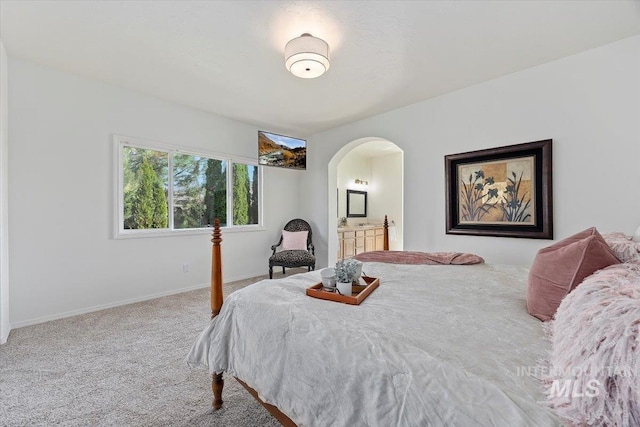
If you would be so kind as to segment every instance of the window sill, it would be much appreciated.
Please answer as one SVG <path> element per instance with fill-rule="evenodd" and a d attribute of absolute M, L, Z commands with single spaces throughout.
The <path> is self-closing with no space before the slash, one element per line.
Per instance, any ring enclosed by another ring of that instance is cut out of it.
<path fill-rule="evenodd" d="M 114 240 L 126 239 L 145 238 L 168 237 L 176 237 L 196 235 L 211 235 L 214 228 L 210 228 L 187 229 L 177 230 L 136 230 L 118 231 L 114 236 Z M 239 226 L 229 227 L 223 226 L 221 229 L 223 235 L 230 233 L 266 231 L 266 229 L 262 226 Z"/>

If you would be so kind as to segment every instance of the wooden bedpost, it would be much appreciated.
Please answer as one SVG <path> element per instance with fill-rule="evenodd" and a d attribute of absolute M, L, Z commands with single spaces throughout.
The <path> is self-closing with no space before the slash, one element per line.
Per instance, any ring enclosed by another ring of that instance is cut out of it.
<path fill-rule="evenodd" d="M 222 237 L 221 239 L 220 222 L 217 217 L 214 221 L 214 227 L 211 240 L 212 244 L 211 281 L 211 317 L 212 319 L 219 314 L 223 303 L 222 278 L 221 247 Z"/>
<path fill-rule="evenodd" d="M 214 221 L 214 226 L 211 240 L 212 244 L 211 282 L 211 317 L 212 319 L 219 314 L 223 304 L 222 272 L 221 249 L 221 243 L 222 241 L 220 227 L 220 222 L 217 217 Z M 214 397 L 212 404 L 214 410 L 220 409 L 223 403 L 222 396 L 222 392 L 224 385 L 222 373 L 217 374 L 212 374 L 212 389 Z"/>
<path fill-rule="evenodd" d="M 383 250 L 388 251 L 389 249 L 389 226 L 388 222 L 387 215 L 385 215 L 384 220 L 384 233 Z"/>
<path fill-rule="evenodd" d="M 212 374 L 212 389 L 214 397 L 212 404 L 213 410 L 217 410 L 221 408 L 223 403 L 222 397 L 222 393 L 224 385 L 223 377 L 221 372 L 220 374 Z"/>

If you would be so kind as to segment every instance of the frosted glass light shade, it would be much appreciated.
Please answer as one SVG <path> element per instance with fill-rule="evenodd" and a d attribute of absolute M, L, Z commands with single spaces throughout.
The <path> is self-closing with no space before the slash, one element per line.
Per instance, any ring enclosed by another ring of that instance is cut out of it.
<path fill-rule="evenodd" d="M 285 67 L 294 75 L 301 78 L 315 78 L 320 76 L 329 69 L 330 65 L 329 56 L 329 46 L 324 40 L 314 37 L 306 32 L 299 37 L 293 39 L 286 44 L 285 49 Z"/>

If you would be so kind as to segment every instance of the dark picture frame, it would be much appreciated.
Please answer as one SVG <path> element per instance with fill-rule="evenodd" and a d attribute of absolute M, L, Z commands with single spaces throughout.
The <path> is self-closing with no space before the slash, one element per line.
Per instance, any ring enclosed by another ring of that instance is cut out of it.
<path fill-rule="evenodd" d="M 347 210 L 347 217 L 353 218 L 354 217 L 367 217 L 367 192 L 365 191 L 351 190 L 347 189 L 347 202 L 346 206 Z"/>
<path fill-rule="evenodd" d="M 445 156 L 446 202 L 446 234 L 476 235 L 541 239 L 553 239 L 552 166 L 552 140 L 548 139 L 526 143 L 455 154 Z"/>

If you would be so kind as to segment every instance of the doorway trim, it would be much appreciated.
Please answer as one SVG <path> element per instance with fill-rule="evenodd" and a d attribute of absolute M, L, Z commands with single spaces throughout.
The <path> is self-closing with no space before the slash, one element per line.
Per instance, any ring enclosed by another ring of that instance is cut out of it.
<path fill-rule="evenodd" d="M 5 47 L 0 39 L 0 344 L 4 344 L 8 339 L 11 329 L 10 323 L 9 308 L 9 241 L 8 234 L 9 230 L 8 209 L 8 168 L 9 164 L 8 153 L 8 80 L 7 57 Z"/>
<path fill-rule="evenodd" d="M 336 213 L 338 208 L 336 195 L 337 181 L 337 170 L 338 166 L 345 156 L 355 148 L 367 143 L 377 141 L 385 141 L 397 146 L 404 151 L 398 144 L 385 138 L 377 137 L 364 137 L 352 141 L 346 144 L 336 152 L 327 165 L 328 171 L 327 218 L 327 260 L 329 267 L 336 263 L 338 250 L 337 251 L 338 240 L 337 231 L 338 219 Z M 402 172 L 404 175 L 404 166 Z"/>

